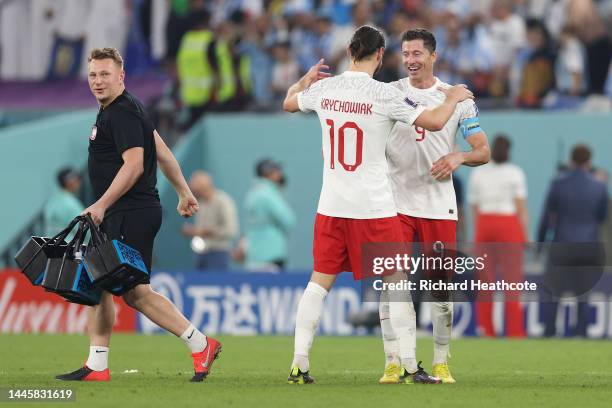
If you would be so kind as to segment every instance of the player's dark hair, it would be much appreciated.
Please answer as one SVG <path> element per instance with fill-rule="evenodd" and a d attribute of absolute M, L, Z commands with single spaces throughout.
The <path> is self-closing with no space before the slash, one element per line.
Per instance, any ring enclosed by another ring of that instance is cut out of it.
<path fill-rule="evenodd" d="M 583 144 L 579 144 L 574 146 L 571 153 L 571 159 L 573 163 L 579 166 L 582 166 L 590 161 L 591 157 L 591 151 L 587 145 Z"/>
<path fill-rule="evenodd" d="M 366 25 L 356 30 L 351 39 L 349 46 L 349 51 L 352 58 L 356 61 L 360 61 L 369 57 L 380 49 L 385 47 L 385 40 L 381 31 L 374 27 Z"/>
<path fill-rule="evenodd" d="M 509 159 L 509 154 L 511 146 L 511 143 L 508 137 L 504 134 L 498 134 L 495 138 L 492 144 L 491 157 L 494 162 L 499 164 L 507 162 Z"/>
<path fill-rule="evenodd" d="M 433 34 L 429 30 L 421 28 L 416 29 L 408 30 L 403 33 L 401 38 L 401 42 L 417 40 L 422 40 L 424 47 L 428 49 L 430 53 L 436 52 L 436 40 Z"/>

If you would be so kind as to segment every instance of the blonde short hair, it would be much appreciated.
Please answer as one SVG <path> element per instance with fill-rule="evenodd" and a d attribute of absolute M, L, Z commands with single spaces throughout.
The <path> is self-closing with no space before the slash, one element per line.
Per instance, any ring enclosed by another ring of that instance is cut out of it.
<path fill-rule="evenodd" d="M 88 63 L 94 60 L 110 59 L 114 61 L 119 67 L 123 68 L 123 59 L 119 51 L 115 48 L 105 47 L 107 48 L 96 48 L 91 51 L 88 58 Z"/>

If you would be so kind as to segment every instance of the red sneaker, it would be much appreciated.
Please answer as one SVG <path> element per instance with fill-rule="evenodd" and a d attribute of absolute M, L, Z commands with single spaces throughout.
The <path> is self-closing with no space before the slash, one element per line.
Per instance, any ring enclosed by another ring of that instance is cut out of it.
<path fill-rule="evenodd" d="M 110 372 L 108 368 L 102 371 L 95 371 L 86 366 L 82 367 L 72 372 L 66 374 L 58 375 L 55 378 L 62 381 L 102 381 L 106 382 L 110 380 Z"/>
<path fill-rule="evenodd" d="M 193 360 L 195 373 L 190 382 L 202 382 L 207 376 L 215 359 L 217 358 L 222 349 L 221 343 L 217 340 L 207 336 L 207 347 L 201 352 L 191 354 Z"/>

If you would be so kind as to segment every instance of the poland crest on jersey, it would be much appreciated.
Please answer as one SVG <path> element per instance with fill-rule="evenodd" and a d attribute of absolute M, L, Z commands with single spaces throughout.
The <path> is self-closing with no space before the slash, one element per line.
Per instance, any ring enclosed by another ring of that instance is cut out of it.
<path fill-rule="evenodd" d="M 92 126 L 92 131 L 90 137 L 89 137 L 91 141 L 95 140 L 97 133 L 97 126 L 93 125 L 95 126 Z"/>

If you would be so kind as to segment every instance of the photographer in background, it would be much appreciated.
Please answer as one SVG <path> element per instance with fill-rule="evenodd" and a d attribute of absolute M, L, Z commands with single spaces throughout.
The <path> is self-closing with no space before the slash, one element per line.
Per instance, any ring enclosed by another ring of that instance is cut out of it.
<path fill-rule="evenodd" d="M 73 168 L 69 167 L 61 168 L 57 175 L 57 180 L 60 190 L 53 195 L 45 205 L 44 210 L 44 223 L 47 236 L 53 236 L 63 229 L 77 216 L 83 211 L 84 207 L 76 195 L 80 189 L 81 185 L 81 177 Z"/>
<path fill-rule="evenodd" d="M 287 202 L 281 191 L 286 181 L 281 165 L 271 159 L 262 159 L 257 164 L 255 170 L 257 178 L 253 186 L 247 193 L 245 200 L 246 219 L 244 248 L 245 254 L 245 267 L 250 270 L 275 272 L 284 269 L 286 265 L 288 246 L 287 242 L 289 233 L 296 224 L 296 215 Z"/>

